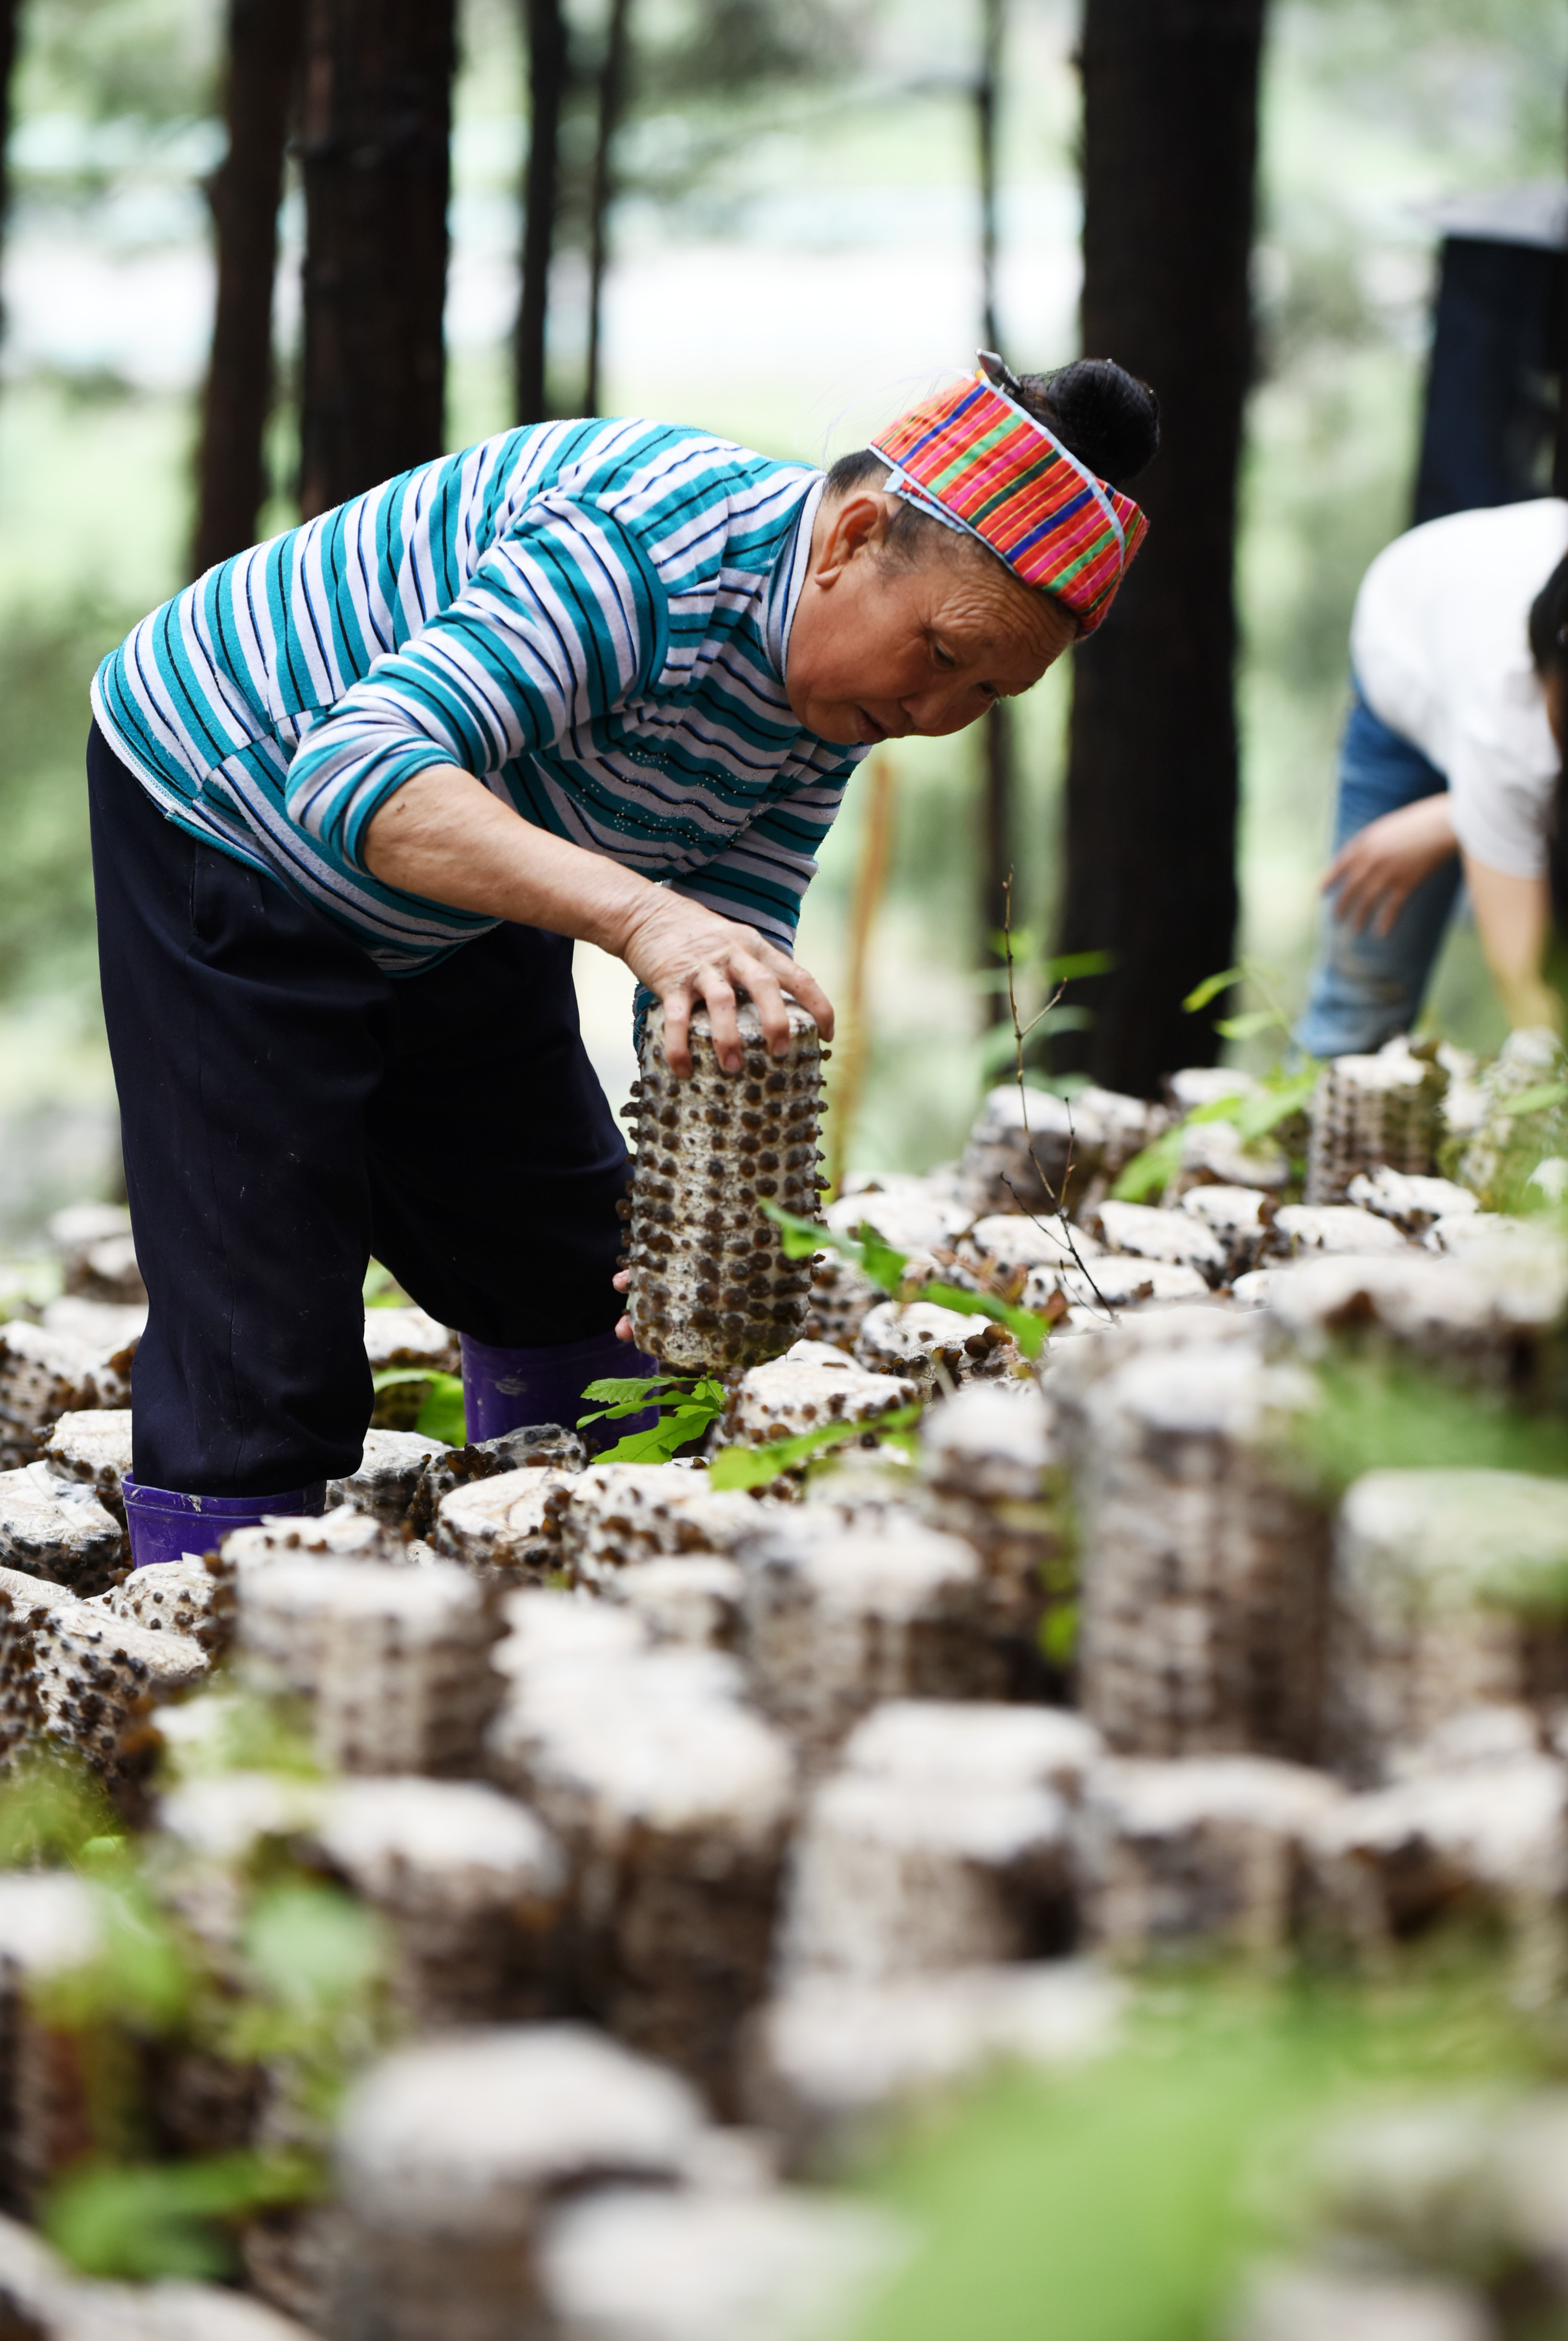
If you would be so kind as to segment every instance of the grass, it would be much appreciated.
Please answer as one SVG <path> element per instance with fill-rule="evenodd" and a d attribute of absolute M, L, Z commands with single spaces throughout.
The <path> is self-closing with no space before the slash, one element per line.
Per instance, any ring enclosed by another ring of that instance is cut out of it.
<path fill-rule="evenodd" d="M 1379 1353 L 1336 1356 L 1315 1370 L 1320 1402 L 1298 1417 L 1291 1435 L 1291 1455 L 1327 1499 L 1335 1499 L 1356 1478 L 1374 1469 L 1488 1469 L 1568 1478 L 1568 1424 L 1556 1415 L 1524 1413 L 1485 1393 L 1456 1387 L 1413 1363 Z"/>
<path fill-rule="evenodd" d="M 876 2197 L 913 2221 L 922 2239 L 911 2261 L 855 2334 L 855 2341 L 1213 2341 L 1246 2259 L 1291 2240 L 1305 2148 L 1331 2116 L 1479 2086 L 1506 2089 L 1542 2077 L 1558 2062 L 1554 2044 L 1531 2035 L 1479 1974 L 1461 1976 L 1355 1996 L 1296 1986 L 1269 1993 L 1222 1977 L 1153 1997 L 1132 2018 L 1126 2046 L 1109 2060 L 1054 2078 L 1011 2072 L 897 2150 L 870 2185 Z"/>

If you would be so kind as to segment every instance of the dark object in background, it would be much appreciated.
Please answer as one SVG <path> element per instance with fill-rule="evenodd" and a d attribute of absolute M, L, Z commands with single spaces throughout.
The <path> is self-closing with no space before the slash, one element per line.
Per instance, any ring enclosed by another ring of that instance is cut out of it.
<path fill-rule="evenodd" d="M 307 0 L 303 159 L 306 209 L 300 509 L 306 519 L 443 451 L 444 360 L 442 324 L 447 264 L 454 0 Z"/>
<path fill-rule="evenodd" d="M 216 239 L 217 286 L 213 343 L 205 387 L 197 467 L 197 509 L 191 560 L 193 576 L 254 543 L 266 488 L 263 443 L 273 390 L 273 305 L 286 134 L 296 98 L 304 0 L 229 0 L 225 100 L 228 152 L 208 184 Z"/>
<path fill-rule="evenodd" d="M 22 0 L 0 0 L 0 232 L 3 232 L 8 194 L 5 169 L 5 159 L 11 120 L 13 76 L 17 55 Z M 4 310 L 0 307 L 0 336 L 4 332 Z"/>
<path fill-rule="evenodd" d="M 1557 414 L 1568 315 L 1568 187 L 1546 184 L 1494 191 L 1442 205 L 1433 214 L 1442 238 L 1413 524 L 1458 511 L 1501 505 L 1568 490 Z"/>
<path fill-rule="evenodd" d="M 526 0 L 529 66 L 530 134 L 523 187 L 524 213 L 521 294 L 514 343 L 516 420 L 524 424 L 546 420 L 545 356 L 551 267 L 560 199 L 559 124 L 571 71 L 567 26 L 561 0 Z"/>
<path fill-rule="evenodd" d="M 628 77 L 630 0 L 611 0 L 599 79 L 597 134 L 590 192 L 588 345 L 582 412 L 590 416 L 600 413 L 602 294 L 609 256 L 609 216 L 614 194 L 612 153 L 617 129 L 625 108 Z"/>
<path fill-rule="evenodd" d="M 1108 355 L 1155 387 L 1161 403 L 1162 453 L 1135 491 L 1149 514 L 1149 537 L 1107 624 L 1075 654 L 1060 949 L 1112 953 L 1110 972 L 1071 986 L 1070 998 L 1094 1011 L 1087 1031 L 1057 1036 L 1053 1059 L 1057 1071 L 1086 1070 L 1104 1087 L 1152 1098 L 1163 1074 L 1218 1048 L 1213 1029 L 1183 1013 L 1182 1000 L 1204 977 L 1231 963 L 1236 915 L 1235 840 L 1237 786 L 1233 569 L 1237 473 L 1253 348 L 1247 275 L 1253 227 L 1264 0 L 1086 0 L 1081 52 L 1085 105 L 1083 347 Z"/>

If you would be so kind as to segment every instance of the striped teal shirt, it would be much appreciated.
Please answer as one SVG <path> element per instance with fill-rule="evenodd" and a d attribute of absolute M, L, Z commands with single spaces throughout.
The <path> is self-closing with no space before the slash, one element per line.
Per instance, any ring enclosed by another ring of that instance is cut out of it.
<path fill-rule="evenodd" d="M 789 628 L 805 575 L 821 476 L 690 430 L 629 419 L 564 422 L 515 431 L 419 468 L 212 571 L 143 622 L 97 671 L 92 700 L 100 728 L 169 819 L 239 859 L 272 872 L 348 925 L 389 971 L 412 972 L 496 922 L 381 885 L 362 864 L 372 816 L 401 784 L 424 767 L 452 762 L 482 778 L 528 821 L 680 891 L 789 947 L 818 848 L 862 751 L 824 742 L 798 725 L 782 686 Z"/>

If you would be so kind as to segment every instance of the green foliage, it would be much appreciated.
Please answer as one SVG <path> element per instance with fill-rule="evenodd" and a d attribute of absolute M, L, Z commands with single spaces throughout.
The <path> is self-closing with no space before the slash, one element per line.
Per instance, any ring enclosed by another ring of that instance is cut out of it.
<path fill-rule="evenodd" d="M 1206 2341 L 1221 2330 L 1243 2260 L 1279 2241 L 1305 2192 L 1301 2168 L 1323 2124 L 1352 2111 L 1476 2082 L 1513 2084 L 1540 2070 L 1543 2052 L 1484 1977 L 1409 1985 L 1354 1996 L 1299 1987 L 1270 1991 L 1222 1976 L 1149 1995 L 1133 2014 L 1125 2047 L 1107 2061 L 1048 2078 L 1014 2073 L 976 2096 L 946 2123 L 923 2125 L 875 2178 L 875 2194 L 916 2222 L 918 2250 L 855 2336 L 861 2341 Z"/>
<path fill-rule="evenodd" d="M 90 2276 L 148 2281 L 172 2277 L 223 2277 L 234 2266 L 234 2255 L 214 2225 L 305 2198 L 321 2190 L 322 2175 L 315 2166 L 299 2155 L 240 2153 L 197 2161 L 124 2167 L 97 2164 L 76 2167 L 55 2183 L 43 2206 L 40 2223 L 47 2238 L 72 2266 Z"/>
<path fill-rule="evenodd" d="M 1209 1004 L 1225 991 L 1244 980 L 1246 970 L 1238 965 L 1212 975 L 1201 981 L 1184 998 L 1182 1005 L 1186 1012 L 1196 1013 Z"/>
<path fill-rule="evenodd" d="M 83 993 L 95 983 L 94 930 L 84 762 L 88 686 L 98 661 L 125 630 L 117 616 L 87 604 L 60 612 L 10 611 L 0 633 L 0 702 L 6 712 L 0 732 L 0 822 L 7 844 L 0 867 L 0 991 L 46 987 Z"/>
<path fill-rule="evenodd" d="M 396 1368 L 380 1370 L 372 1375 L 372 1389 L 377 1392 L 399 1385 L 423 1384 L 427 1391 L 412 1426 L 419 1434 L 457 1446 L 465 1445 L 467 1437 L 463 1388 L 461 1377 L 430 1368 Z"/>
<path fill-rule="evenodd" d="M 0 1778 L 0 1870 L 83 1863 L 88 1847 L 118 1841 L 120 1825 L 99 1780 L 76 1756 L 56 1747 L 35 1744 L 17 1757 Z"/>
<path fill-rule="evenodd" d="M 1236 1127 L 1245 1145 L 1255 1145 L 1306 1108 L 1316 1084 L 1320 1068 L 1315 1061 L 1295 1071 L 1265 1073 L 1256 1090 L 1216 1100 L 1190 1111 L 1177 1124 L 1126 1163 L 1112 1189 L 1115 1199 L 1138 1202 L 1163 1192 L 1180 1170 L 1184 1134 L 1188 1129 L 1207 1123 L 1228 1122 Z"/>
<path fill-rule="evenodd" d="M 1048 1336 L 1048 1322 L 1040 1315 L 987 1293 L 976 1293 L 939 1281 L 913 1285 L 908 1278 L 908 1257 L 891 1247 L 868 1224 L 863 1223 L 857 1239 L 797 1216 L 768 1201 L 761 1207 L 779 1229 L 786 1258 L 808 1259 L 819 1250 L 834 1250 L 885 1292 L 902 1302 L 921 1300 L 962 1314 L 981 1316 L 1002 1325 L 1013 1334 L 1024 1357 L 1037 1358 Z"/>
<path fill-rule="evenodd" d="M 261 1897 L 252 1909 L 242 1939 L 248 1964 L 271 1997 L 292 2013 L 336 2007 L 367 1989 L 380 1970 L 382 1948 L 380 1928 L 370 1912 L 344 1892 L 321 1885 L 302 1883 L 277 1887 Z"/>
<path fill-rule="evenodd" d="M 95 1957 L 78 1969 L 50 1976 L 32 1987 L 31 1997 L 52 2027 L 82 2033 L 110 2021 L 146 2038 L 170 2036 L 181 2027 L 190 2016 L 196 1985 L 192 1955 L 179 1930 L 158 1907 L 129 1854 L 123 1848 L 103 1865 L 108 1874 L 93 1881 L 101 1947 Z"/>
<path fill-rule="evenodd" d="M 324 2140 L 350 2073 L 388 2041 L 392 2028 L 384 1987 L 390 1952 L 380 1918 L 347 1893 L 300 1869 L 284 1841 L 261 1837 L 239 1864 L 233 1882 L 239 1898 L 238 1959 L 188 1929 L 168 1889 L 168 1844 L 144 1864 L 143 1844 L 119 1828 L 94 1783 L 72 1761 L 54 1756 L 17 1767 L 0 1793 L 0 1863 L 69 1861 L 85 1879 L 94 1901 L 98 1947 L 78 1968 L 37 1978 L 28 1987 L 33 2008 L 51 2029 L 74 2036 L 94 2151 L 62 2178 L 44 2207 L 46 2232 L 74 2264 L 94 2274 L 148 2276 L 224 2273 L 232 2258 L 213 2223 L 323 2191 L 326 2174 L 309 2155 L 243 2155 L 152 2167 L 144 2043 L 162 2043 L 157 2055 L 194 2049 L 245 2073 L 264 2059 L 275 2113 L 286 2133 Z M 253 1696 L 214 1692 L 188 1705 L 210 1709 L 213 1729 L 181 1740 L 186 1769 L 222 1768 L 224 1758 L 304 1771 L 289 1718 Z"/>
<path fill-rule="evenodd" d="M 1526 1414 L 1485 1393 L 1457 1388 L 1408 1360 L 1374 1353 L 1335 1355 L 1315 1370 L 1320 1402 L 1296 1418 L 1289 1439 L 1290 1454 L 1326 1499 L 1335 1500 L 1360 1475 L 1374 1469 L 1494 1469 L 1568 1479 L 1568 1424 L 1553 1416 Z"/>
<path fill-rule="evenodd" d="M 761 1447 L 729 1446 L 719 1450 L 710 1467 L 709 1482 L 715 1490 L 749 1490 L 768 1486 L 788 1472 L 851 1441 L 868 1436 L 889 1442 L 910 1431 L 921 1417 L 918 1404 L 891 1410 L 869 1420 L 828 1424 Z"/>
<path fill-rule="evenodd" d="M 25 113 L 80 114 L 98 122 L 136 117 L 150 125 L 169 125 L 209 115 L 214 109 L 222 14 L 203 0 L 30 0 L 23 17 L 21 108 Z"/>
<path fill-rule="evenodd" d="M 599 1456 L 600 1462 L 663 1463 L 671 1459 L 682 1447 L 700 1438 L 723 1411 L 727 1397 L 722 1384 L 711 1377 L 696 1378 L 663 1375 L 645 1378 L 607 1378 L 586 1386 L 583 1396 L 603 1401 L 598 1410 L 579 1419 L 579 1429 L 604 1420 L 622 1420 L 658 1407 L 658 1420 L 650 1429 L 628 1433 Z"/>
<path fill-rule="evenodd" d="M 164 1744 L 164 1773 L 177 1780 L 210 1777 L 234 1770 L 273 1772 L 303 1778 L 321 1778 L 321 1768 L 314 1752 L 308 1714 L 303 1701 L 236 1685 L 232 1679 L 221 1678 L 181 1703 L 179 1735 L 173 1744 Z"/>
<path fill-rule="evenodd" d="M 362 1286 L 362 1300 L 367 1308 L 396 1308 L 409 1305 L 409 1298 L 390 1270 L 382 1263 L 372 1259 L 368 1265 Z"/>

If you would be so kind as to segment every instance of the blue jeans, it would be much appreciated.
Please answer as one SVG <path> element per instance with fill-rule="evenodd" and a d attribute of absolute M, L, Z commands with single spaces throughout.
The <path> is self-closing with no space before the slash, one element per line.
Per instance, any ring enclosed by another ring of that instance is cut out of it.
<path fill-rule="evenodd" d="M 1336 915 L 1334 898 L 1325 896 L 1306 1007 L 1292 1036 L 1304 1052 L 1320 1058 L 1372 1051 L 1414 1023 L 1462 883 L 1457 853 L 1413 889 L 1386 935 L 1374 932 L 1371 923 L 1360 931 Z M 1373 713 L 1353 680 L 1354 698 L 1341 746 L 1334 852 L 1375 819 L 1447 789 L 1446 778 L 1417 748 Z"/>

